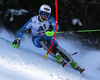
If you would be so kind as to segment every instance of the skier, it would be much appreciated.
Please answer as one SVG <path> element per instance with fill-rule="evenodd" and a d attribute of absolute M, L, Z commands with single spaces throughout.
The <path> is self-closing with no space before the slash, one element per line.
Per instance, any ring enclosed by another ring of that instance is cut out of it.
<path fill-rule="evenodd" d="M 44 47 L 44 49 L 48 51 L 49 48 L 52 42 L 53 36 L 46 36 L 46 31 L 50 31 L 54 30 L 55 32 L 55 26 L 56 22 L 55 19 L 51 16 L 50 15 L 51 13 L 51 9 L 49 5 L 44 4 L 40 7 L 39 11 L 39 15 L 37 15 L 28 20 L 28 22 L 19 30 L 17 39 L 15 41 L 14 39 L 13 46 L 17 48 L 18 47 L 20 46 L 20 42 L 23 35 L 25 31 L 29 30 L 30 29 L 31 29 L 32 37 L 32 41 L 35 46 L 39 48 Z M 55 40 L 52 48 L 50 52 L 51 55 L 56 59 L 57 59 L 58 62 L 62 64 L 62 65 L 64 68 L 67 63 L 63 60 L 65 59 L 68 63 L 69 62 L 72 67 L 77 70 L 81 73 L 85 70 L 81 68 L 80 68 L 77 63 L 78 62 L 75 62 L 69 54 L 59 46 L 57 41 Z M 59 29 L 59 25 L 57 25 L 57 32 Z"/>

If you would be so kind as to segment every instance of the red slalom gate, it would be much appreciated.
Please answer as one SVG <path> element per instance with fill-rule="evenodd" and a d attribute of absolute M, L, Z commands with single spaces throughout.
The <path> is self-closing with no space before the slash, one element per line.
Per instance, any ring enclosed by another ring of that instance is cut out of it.
<path fill-rule="evenodd" d="M 46 59 L 52 47 L 55 40 L 57 30 L 58 18 L 58 9 L 57 4 L 57 0 L 55 0 L 55 4 L 56 14 L 56 24 L 54 37 L 50 47 L 44 58 L 45 59 Z"/>

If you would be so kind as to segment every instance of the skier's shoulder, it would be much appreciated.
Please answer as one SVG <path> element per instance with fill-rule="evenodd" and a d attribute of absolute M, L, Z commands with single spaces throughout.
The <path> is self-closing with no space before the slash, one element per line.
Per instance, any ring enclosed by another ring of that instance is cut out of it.
<path fill-rule="evenodd" d="M 38 19 L 38 15 L 36 15 L 32 17 L 31 20 L 34 21 L 32 20 L 37 20 Z"/>
<path fill-rule="evenodd" d="M 36 21 L 38 16 L 34 16 L 32 17 L 27 21 L 26 25 L 32 25 L 34 21 Z"/>

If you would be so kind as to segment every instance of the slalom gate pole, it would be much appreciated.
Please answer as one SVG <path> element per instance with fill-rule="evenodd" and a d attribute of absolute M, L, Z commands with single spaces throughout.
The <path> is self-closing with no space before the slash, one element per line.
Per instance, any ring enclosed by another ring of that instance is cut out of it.
<path fill-rule="evenodd" d="M 0 38 L 0 39 L 4 40 L 10 43 L 14 43 L 10 41 L 1 37 Z"/>
<path fill-rule="evenodd" d="M 46 59 L 52 47 L 55 40 L 57 30 L 58 18 L 58 9 L 57 4 L 57 0 L 55 0 L 55 4 L 56 14 L 56 24 L 54 37 L 50 47 L 44 58 L 45 59 Z"/>

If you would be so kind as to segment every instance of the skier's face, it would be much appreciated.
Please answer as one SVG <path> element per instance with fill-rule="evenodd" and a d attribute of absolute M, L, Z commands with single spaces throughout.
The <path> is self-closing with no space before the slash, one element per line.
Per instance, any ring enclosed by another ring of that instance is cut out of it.
<path fill-rule="evenodd" d="M 50 15 L 51 14 L 45 11 L 40 11 L 40 15 L 43 21 L 44 21 L 48 19 Z"/>
<path fill-rule="evenodd" d="M 45 20 L 48 18 L 46 15 L 41 15 L 41 17 L 44 21 Z"/>

